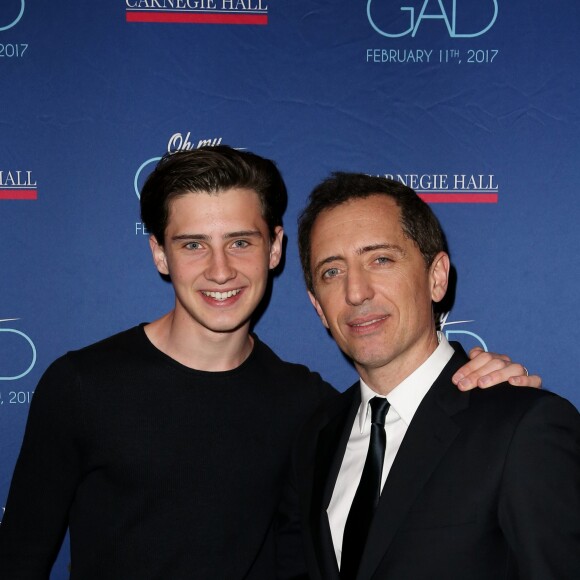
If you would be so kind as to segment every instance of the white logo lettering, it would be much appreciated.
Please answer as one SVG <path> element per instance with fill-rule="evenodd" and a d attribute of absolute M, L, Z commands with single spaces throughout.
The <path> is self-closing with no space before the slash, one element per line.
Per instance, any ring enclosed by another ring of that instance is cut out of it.
<path fill-rule="evenodd" d="M 0 25 L 0 31 L 4 31 L 9 29 L 13 27 L 19 22 L 23 15 L 25 7 L 25 0 L 20 0 L 20 10 L 18 14 L 14 20 L 7 25 L 3 26 Z M 6 0 L 3 1 L 6 2 Z"/>
<path fill-rule="evenodd" d="M 419 14 L 415 19 L 415 8 L 410 6 L 400 6 L 400 11 L 408 14 L 408 27 L 402 31 L 386 31 L 377 24 L 372 14 L 372 5 L 378 0 L 368 0 L 367 5 L 367 17 L 370 24 L 376 32 L 383 36 L 391 38 L 399 38 L 410 34 L 415 37 L 423 20 L 442 20 L 447 28 L 448 33 L 451 38 L 472 38 L 481 36 L 490 30 L 496 21 L 498 14 L 498 0 L 485 0 L 490 3 L 493 13 L 485 26 L 479 31 L 467 33 L 460 33 L 457 29 L 457 6 L 458 0 L 452 0 L 450 16 L 444 6 L 442 0 L 424 0 Z M 387 22 L 397 21 L 397 18 L 383 18 Z M 386 0 L 390 4 L 396 0 Z M 384 5 L 385 0 L 381 0 Z M 430 11 L 426 11 L 429 7 Z"/>

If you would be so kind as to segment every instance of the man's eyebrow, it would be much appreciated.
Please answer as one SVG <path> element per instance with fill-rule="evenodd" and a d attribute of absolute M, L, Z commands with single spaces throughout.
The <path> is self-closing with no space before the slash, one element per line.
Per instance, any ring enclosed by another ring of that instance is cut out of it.
<path fill-rule="evenodd" d="M 172 241 L 212 241 L 212 236 L 205 234 L 185 233 L 183 234 L 176 235 L 171 238 Z M 257 237 L 262 237 L 262 233 L 258 230 L 240 230 L 242 231 L 229 232 L 222 237 L 227 240 L 236 238 Z"/>
<path fill-rule="evenodd" d="M 243 230 L 241 231 L 231 232 L 224 235 L 224 239 L 240 238 L 251 237 L 257 237 L 262 238 L 262 233 L 258 230 Z"/>
<path fill-rule="evenodd" d="M 400 246 L 396 244 L 386 243 L 380 243 L 364 246 L 361 248 L 357 249 L 356 254 L 360 255 L 382 249 L 395 252 L 401 256 L 407 255 L 406 254 L 405 250 Z"/>
<path fill-rule="evenodd" d="M 172 236 L 171 241 L 207 241 L 211 240 L 211 236 L 203 234 L 194 234 L 187 233 L 183 234 Z"/>
<path fill-rule="evenodd" d="M 335 256 L 330 256 L 321 260 L 314 265 L 313 271 L 316 273 L 325 265 L 332 262 L 344 260 L 342 256 L 337 255 Z"/>

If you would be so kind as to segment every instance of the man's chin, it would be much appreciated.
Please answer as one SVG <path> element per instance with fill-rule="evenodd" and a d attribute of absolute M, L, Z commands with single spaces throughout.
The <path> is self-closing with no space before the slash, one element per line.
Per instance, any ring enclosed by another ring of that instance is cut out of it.
<path fill-rule="evenodd" d="M 375 352 L 366 350 L 362 351 L 361 350 L 354 352 L 351 357 L 356 367 L 360 367 L 363 369 L 370 371 L 388 367 L 393 361 L 394 353 L 380 352 Z"/>
<path fill-rule="evenodd" d="M 233 334 L 239 331 L 245 327 L 249 324 L 250 318 L 245 318 L 240 320 L 235 320 L 225 321 L 220 324 L 219 322 L 208 326 L 211 330 L 216 333 L 223 334 Z"/>

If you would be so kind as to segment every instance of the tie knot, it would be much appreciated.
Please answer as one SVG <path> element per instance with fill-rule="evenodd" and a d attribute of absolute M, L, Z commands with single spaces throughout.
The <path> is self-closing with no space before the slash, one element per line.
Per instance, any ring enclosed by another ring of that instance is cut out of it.
<path fill-rule="evenodd" d="M 386 398 L 380 397 L 373 397 L 369 402 L 371 409 L 371 424 L 378 424 L 384 427 L 385 418 L 389 408 L 390 404 Z"/>

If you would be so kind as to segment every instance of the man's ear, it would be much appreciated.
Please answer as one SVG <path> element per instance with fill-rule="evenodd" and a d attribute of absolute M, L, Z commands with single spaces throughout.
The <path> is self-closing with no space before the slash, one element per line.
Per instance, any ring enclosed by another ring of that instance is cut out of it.
<path fill-rule="evenodd" d="M 271 243 L 270 247 L 269 264 L 269 269 L 273 269 L 277 267 L 281 260 L 283 248 L 283 243 L 284 231 L 282 226 L 277 226 L 275 229 L 275 234 L 274 238 Z"/>
<path fill-rule="evenodd" d="M 161 274 L 165 275 L 169 275 L 169 271 L 167 263 L 167 259 L 164 250 L 163 246 L 159 244 L 155 236 L 151 235 L 149 238 L 149 242 L 152 253 L 153 259 L 156 267 Z"/>
<path fill-rule="evenodd" d="M 435 257 L 429 269 L 430 282 L 431 286 L 431 295 L 432 301 L 438 303 L 443 299 L 447 291 L 449 281 L 450 263 L 449 255 L 444 252 L 440 252 Z"/>
<path fill-rule="evenodd" d="M 308 291 L 308 295 L 312 304 L 314 307 L 323 325 L 329 330 L 329 326 L 326 318 L 318 301 L 315 296 L 312 292 Z"/>

